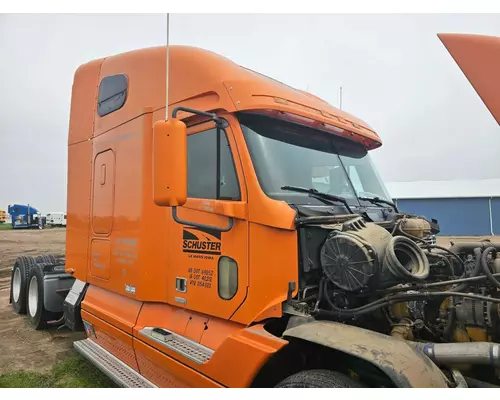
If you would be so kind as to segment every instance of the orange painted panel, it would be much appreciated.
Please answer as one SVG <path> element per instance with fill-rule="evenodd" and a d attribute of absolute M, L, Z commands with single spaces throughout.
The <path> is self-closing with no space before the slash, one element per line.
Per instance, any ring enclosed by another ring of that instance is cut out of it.
<path fill-rule="evenodd" d="M 94 277 L 99 278 L 104 280 L 108 280 L 110 275 L 110 241 L 107 239 L 93 239 L 91 243 L 90 266 L 90 274 Z"/>
<path fill-rule="evenodd" d="M 114 197 L 115 175 L 115 158 L 113 150 L 106 150 L 95 157 L 94 165 L 93 188 L 92 196 L 93 200 L 92 205 L 92 222 L 93 232 L 97 234 L 110 234 L 112 229 L 114 216 Z"/>
<path fill-rule="evenodd" d="M 76 70 L 72 88 L 68 143 L 70 145 L 90 139 L 93 135 L 94 121 L 94 116 L 96 108 L 97 88 L 99 81 L 99 77 L 101 66 L 103 59 L 98 59 L 85 64 L 81 66 Z M 72 163 L 81 167 L 86 164 L 78 164 L 69 157 L 70 167 Z"/>
<path fill-rule="evenodd" d="M 276 110 L 299 115 L 344 129 L 354 132 L 363 138 L 369 139 L 370 143 L 367 147 L 371 149 L 378 148 L 381 144 L 381 140 L 374 130 L 362 121 L 357 118 L 342 111 L 334 108 L 327 103 L 320 99 L 307 94 L 298 90 L 289 90 L 280 83 L 260 79 L 253 82 L 249 86 L 248 81 L 242 80 L 225 80 L 224 83 L 227 88 L 232 88 L 229 92 L 235 104 L 238 111 L 249 110 Z"/>
<path fill-rule="evenodd" d="M 165 107 L 165 94 L 166 48 L 162 46 L 123 53 L 106 58 L 101 68 L 101 79 L 106 76 L 126 73 L 129 79 L 128 97 L 122 109 L 102 117 L 95 115 L 95 137 L 119 125 L 136 117 L 142 113 L 145 107 L 150 107 L 154 110 Z M 195 106 L 199 109 L 205 110 L 232 107 L 234 106 L 221 81 L 217 79 L 213 71 L 217 71 L 218 66 L 224 67 L 227 62 L 225 58 L 211 52 L 204 50 L 181 46 L 171 46 L 169 52 L 170 61 L 169 66 L 169 99 L 172 109 L 174 104 L 180 102 L 185 106 Z M 207 69 L 207 61 L 212 65 Z"/>
<path fill-rule="evenodd" d="M 82 311 L 82 319 L 92 324 L 97 338 L 89 338 L 111 353 L 136 371 L 138 371 L 138 367 L 132 341 L 133 340 L 132 336 L 122 331 L 89 313 L 83 310 Z"/>
<path fill-rule="evenodd" d="M 208 317 L 196 314 L 191 314 L 184 335 L 187 338 L 197 342 L 201 342 L 200 341 L 204 332 L 207 327 L 207 324 L 209 320 Z"/>
<path fill-rule="evenodd" d="M 439 34 L 438 36 L 448 51 L 480 97 L 499 125 L 500 123 L 500 37 L 466 34 Z"/>
<path fill-rule="evenodd" d="M 230 320 L 247 324 L 252 321 L 256 322 L 263 319 L 260 315 L 264 313 L 266 318 L 277 317 L 282 317 L 281 303 L 287 299 L 288 282 L 295 282 L 298 289 L 298 257 L 297 232 L 282 230 L 255 224 L 250 224 L 250 253 L 249 257 L 250 267 L 248 294 L 244 302 Z"/>
<path fill-rule="evenodd" d="M 295 113 L 311 115 L 321 122 L 343 125 L 345 120 L 351 129 L 371 138 L 375 147 L 380 145 L 380 139 L 366 123 L 332 106 L 317 97 L 282 84 L 265 76 L 242 67 L 222 56 L 206 50 L 183 46 L 171 46 L 169 52 L 169 91 L 170 111 L 176 105 L 195 107 L 201 111 L 226 110 L 230 112 L 253 109 L 286 109 Z M 95 112 L 95 137 L 141 115 L 146 107 L 156 110 L 165 107 L 165 87 L 166 47 L 156 47 L 132 51 L 108 57 L 103 62 L 100 73 L 100 79 L 112 75 L 126 73 L 129 83 L 128 96 L 122 109 L 100 118 Z M 185 114 L 178 117 L 184 118 Z"/>
<path fill-rule="evenodd" d="M 201 344 L 211 349 L 218 349 L 226 339 L 228 337 L 234 334 L 238 331 L 244 328 L 242 325 L 213 317 L 210 317 L 207 322 L 201 338 L 200 343 Z"/>
<path fill-rule="evenodd" d="M 201 370 L 205 374 L 229 387 L 238 388 L 242 388 L 249 387 L 258 372 L 269 358 L 289 342 L 274 337 L 268 333 L 260 326 L 255 326 L 237 331 L 221 344 L 208 363 L 205 364 Z"/>
<path fill-rule="evenodd" d="M 134 330 L 134 336 L 138 336 L 138 331 L 145 327 L 158 327 L 167 329 L 180 335 L 184 335 L 191 315 L 192 313 L 183 309 L 164 304 L 156 303 L 145 303 L 142 308 L 135 327 Z"/>
<path fill-rule="evenodd" d="M 89 285 L 82 304 L 82 309 L 92 314 L 108 323 L 131 335 L 143 303 L 93 285 Z"/>
<path fill-rule="evenodd" d="M 176 361 L 170 357 L 156 350 L 138 339 L 134 339 L 134 345 L 141 374 L 156 385 L 165 388 L 217 388 L 222 386 L 190 368 Z"/>
<path fill-rule="evenodd" d="M 160 345 L 156 342 L 140 334 L 140 330 L 145 327 L 160 327 L 184 336 L 189 318 L 196 314 L 167 305 L 153 304 L 144 304 L 134 330 L 134 337 L 144 343 L 161 353 L 179 362 L 227 387 L 247 387 L 269 357 L 289 342 L 275 337 L 265 331 L 259 324 L 245 329 L 242 325 L 216 318 L 210 318 L 201 338 L 201 344 L 215 351 L 211 359 L 202 365 L 197 364 L 177 353 Z M 203 316 L 197 315 L 199 322 L 203 322 Z M 139 355 L 137 356 L 140 364 Z"/>
<path fill-rule="evenodd" d="M 87 271 L 90 221 L 89 223 L 91 187 L 92 166 L 92 144 L 89 140 L 80 143 L 72 145 L 68 147 L 68 158 L 70 161 L 68 165 L 67 209 L 66 250 L 66 271 L 70 273 L 74 271 L 74 275 L 78 280 L 87 281 Z"/>
<path fill-rule="evenodd" d="M 248 279 L 248 247 L 241 243 L 247 243 L 248 237 L 248 222 L 235 219 L 231 230 L 227 232 L 218 232 L 212 229 L 192 227 L 186 224 L 173 223 L 171 229 L 169 275 L 168 288 L 172 288 L 168 300 L 170 304 L 177 305 L 179 297 L 185 300 L 185 308 L 199 313 L 216 316 L 227 319 L 234 313 L 245 299 Z M 229 257 L 235 260 L 238 265 L 238 291 L 231 300 L 224 300 L 219 296 L 218 285 L 218 267 L 219 259 L 224 256 Z M 208 225 L 215 215 L 211 213 L 195 211 L 183 207 L 182 219 Z M 178 276 L 187 279 L 188 285 L 185 294 L 175 291 L 175 280 Z M 229 223 L 226 217 L 225 227 Z"/>
<path fill-rule="evenodd" d="M 151 179 L 151 174 L 145 182 L 146 171 L 151 173 L 151 154 L 143 149 L 150 141 L 151 115 L 148 114 L 127 123 L 93 140 L 94 155 L 105 154 L 107 149 L 112 149 L 114 156 L 114 173 L 116 177 L 114 181 L 109 177 L 113 174 L 106 162 L 106 184 L 112 184 L 114 194 L 111 205 L 108 201 L 109 196 L 94 200 L 94 205 L 102 208 L 101 218 L 106 227 L 99 232 L 109 231 L 111 225 L 113 230 L 108 234 L 111 252 L 109 277 L 107 281 L 89 278 L 90 283 L 138 300 L 148 300 L 144 296 L 150 295 L 154 301 L 164 294 L 144 285 L 140 281 L 143 276 L 148 275 L 147 265 L 151 266 L 160 260 L 158 256 L 165 250 L 152 237 L 153 233 L 161 235 L 163 229 L 161 223 L 153 228 L 144 226 L 152 220 L 158 222 L 158 217 L 150 214 L 153 208 L 151 193 L 147 189 Z M 101 179 L 101 166 L 96 165 L 97 179 Z M 155 251 L 150 248 L 151 241 L 158 246 Z M 161 281 L 161 272 L 154 278 Z M 95 182 L 95 186 L 101 187 L 100 181 Z M 156 207 L 157 212 L 163 211 L 160 207 Z M 138 273 L 142 267 L 143 274 Z"/>

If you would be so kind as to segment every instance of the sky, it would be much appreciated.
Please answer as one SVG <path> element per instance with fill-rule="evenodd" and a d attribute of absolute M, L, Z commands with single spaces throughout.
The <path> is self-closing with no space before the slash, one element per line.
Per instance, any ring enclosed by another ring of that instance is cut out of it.
<path fill-rule="evenodd" d="M 437 33 L 470 33 L 500 36 L 500 14 L 210 14 L 170 14 L 170 43 L 206 48 L 221 54 L 244 66 L 274 78 L 299 89 L 307 90 L 335 106 L 339 105 L 339 86 L 343 88 L 342 109 L 367 122 L 382 138 L 384 146 L 372 152 L 372 158 L 385 182 L 432 180 L 467 180 L 500 178 L 500 128 L 437 37 Z M 78 66 L 93 59 L 135 49 L 166 44 L 166 15 L 58 14 L 2 14 L 0 18 L 0 167 L 2 178 L 0 188 L 0 210 L 15 202 L 32 205 L 44 212 L 66 210 L 67 142 L 71 88 L 74 72 Z"/>

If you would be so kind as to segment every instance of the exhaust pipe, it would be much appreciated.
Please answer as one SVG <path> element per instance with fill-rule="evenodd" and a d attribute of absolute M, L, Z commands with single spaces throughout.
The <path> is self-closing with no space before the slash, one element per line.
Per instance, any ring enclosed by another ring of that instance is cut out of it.
<path fill-rule="evenodd" d="M 437 364 L 444 365 L 462 364 L 483 365 L 488 365 L 494 367 L 500 367 L 500 344 L 484 342 L 466 343 L 428 343 L 408 342 L 420 353 L 424 354 Z"/>

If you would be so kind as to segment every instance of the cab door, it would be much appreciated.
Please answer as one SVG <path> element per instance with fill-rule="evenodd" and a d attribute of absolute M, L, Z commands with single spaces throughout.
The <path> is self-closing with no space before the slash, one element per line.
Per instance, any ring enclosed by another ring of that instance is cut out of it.
<path fill-rule="evenodd" d="M 169 273 L 168 300 L 170 304 L 200 313 L 229 319 L 243 302 L 246 296 L 248 281 L 248 238 L 247 197 L 242 170 L 232 130 L 224 120 L 224 126 L 216 126 L 212 123 L 188 129 L 188 199 L 183 207 L 172 208 Z"/>

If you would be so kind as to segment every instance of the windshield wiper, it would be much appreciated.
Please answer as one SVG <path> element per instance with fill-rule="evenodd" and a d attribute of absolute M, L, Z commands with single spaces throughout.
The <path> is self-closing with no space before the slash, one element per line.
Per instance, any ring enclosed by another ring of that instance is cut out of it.
<path fill-rule="evenodd" d="M 392 202 L 388 200 L 380 198 L 381 197 L 358 197 L 359 200 L 368 201 L 374 204 L 384 204 L 388 205 L 392 207 L 396 213 L 399 213 L 399 211 L 395 203 Z"/>
<path fill-rule="evenodd" d="M 305 188 L 294 186 L 285 185 L 281 187 L 281 190 L 285 190 L 290 191 L 301 193 L 308 193 L 309 197 L 314 198 L 326 204 L 334 205 L 334 201 L 343 203 L 349 212 L 349 213 L 354 214 L 348 203 L 346 199 L 340 196 L 338 196 L 321 192 L 313 188 Z"/>

